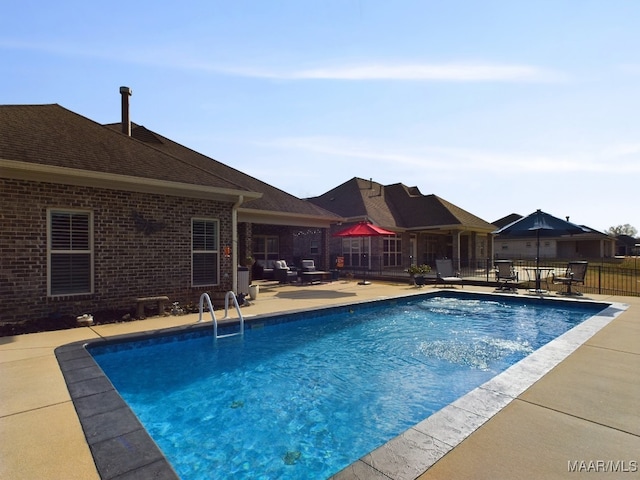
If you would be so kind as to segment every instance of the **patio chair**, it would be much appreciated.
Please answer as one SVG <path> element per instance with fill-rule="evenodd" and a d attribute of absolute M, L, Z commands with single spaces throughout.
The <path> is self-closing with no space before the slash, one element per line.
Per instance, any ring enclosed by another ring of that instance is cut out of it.
<path fill-rule="evenodd" d="M 496 260 L 495 265 L 496 269 L 495 274 L 496 282 L 498 283 L 497 290 L 517 291 L 519 281 L 518 272 L 513 269 L 513 260 Z"/>
<path fill-rule="evenodd" d="M 314 260 L 308 259 L 310 260 L 302 260 L 301 265 L 302 263 L 302 271 L 305 272 L 311 272 L 316 271 Z"/>
<path fill-rule="evenodd" d="M 462 280 L 459 275 L 459 273 L 454 271 L 453 265 L 453 261 L 450 259 L 436 259 L 437 282 L 446 285 L 448 284 L 453 287 L 454 284 L 460 284 L 463 288 Z"/>
<path fill-rule="evenodd" d="M 274 278 L 280 283 L 297 282 L 297 271 L 291 269 L 287 264 L 285 260 L 279 260 L 274 263 Z"/>
<path fill-rule="evenodd" d="M 299 273 L 300 278 L 302 283 L 318 283 L 331 276 L 331 272 L 327 271 L 318 270 L 315 265 L 314 260 L 309 259 L 307 260 L 302 260 L 301 263 L 302 267 Z"/>
<path fill-rule="evenodd" d="M 558 292 L 558 294 L 565 295 L 577 295 L 581 297 L 582 293 L 577 291 L 572 290 L 572 286 L 578 284 L 584 285 L 588 263 L 587 261 L 570 261 L 567 266 L 565 273 L 561 276 L 556 276 L 552 272 L 552 283 L 564 285 L 568 288 L 563 292 Z"/>

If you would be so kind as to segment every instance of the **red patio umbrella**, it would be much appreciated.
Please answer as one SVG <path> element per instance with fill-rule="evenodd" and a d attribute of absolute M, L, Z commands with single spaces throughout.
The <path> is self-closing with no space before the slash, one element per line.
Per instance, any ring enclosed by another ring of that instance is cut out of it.
<path fill-rule="evenodd" d="M 351 237 L 349 238 L 359 237 L 363 239 L 366 237 L 392 235 L 396 233 L 375 225 L 369 222 L 361 222 L 333 234 L 336 237 Z M 366 281 L 366 270 L 365 268 L 363 279 L 364 280 L 358 284 L 366 285 L 370 283 Z M 362 247 L 362 252 L 365 250 Z"/>

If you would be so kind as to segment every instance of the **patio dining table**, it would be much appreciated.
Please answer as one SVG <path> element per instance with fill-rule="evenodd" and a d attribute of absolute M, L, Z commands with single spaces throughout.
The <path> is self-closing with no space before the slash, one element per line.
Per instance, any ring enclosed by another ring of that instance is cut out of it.
<path fill-rule="evenodd" d="M 548 278 L 550 274 L 554 271 L 554 267 L 544 266 L 537 266 L 535 267 L 525 267 L 524 269 L 527 274 L 528 280 L 535 282 L 535 288 L 528 291 L 531 293 L 544 293 L 548 290 L 549 286 Z M 547 290 L 542 290 L 540 287 L 543 276 L 543 272 L 547 272 L 544 276 L 545 282 L 546 282 Z"/>
<path fill-rule="evenodd" d="M 311 271 L 304 271 L 300 273 L 301 277 L 301 283 L 309 283 L 320 282 L 328 277 L 329 277 L 333 274 L 328 271 L 322 271 L 315 270 Z"/>

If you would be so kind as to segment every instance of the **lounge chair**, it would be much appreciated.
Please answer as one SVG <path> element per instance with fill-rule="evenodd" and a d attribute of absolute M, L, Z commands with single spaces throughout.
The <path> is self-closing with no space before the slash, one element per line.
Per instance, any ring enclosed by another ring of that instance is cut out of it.
<path fill-rule="evenodd" d="M 297 271 L 291 269 L 287 264 L 285 260 L 279 260 L 274 263 L 274 278 L 280 283 L 297 282 Z"/>
<path fill-rule="evenodd" d="M 302 260 L 301 262 L 302 268 L 300 272 L 301 283 L 313 283 L 320 282 L 324 279 L 330 277 L 331 273 L 327 271 L 321 271 L 317 269 L 315 265 L 314 260 Z"/>
<path fill-rule="evenodd" d="M 453 263 L 451 259 L 436 259 L 437 283 L 442 283 L 445 285 L 449 284 L 451 287 L 455 284 L 460 284 L 463 288 L 462 280 L 459 276 L 458 272 L 454 272 Z"/>
<path fill-rule="evenodd" d="M 264 279 L 274 279 L 274 268 L 275 260 L 256 260 L 252 267 L 252 277 L 257 280 Z"/>
<path fill-rule="evenodd" d="M 311 272 L 316 271 L 314 260 L 308 259 L 310 260 L 302 260 L 301 265 L 302 263 L 302 271 L 305 272 Z"/>
<path fill-rule="evenodd" d="M 519 281 L 518 276 L 518 272 L 513 269 L 513 260 L 495 260 L 496 273 L 496 282 L 498 283 L 497 290 L 517 291 Z"/>
<path fill-rule="evenodd" d="M 561 276 L 555 276 L 552 272 L 552 284 L 561 284 L 567 286 L 567 289 L 563 292 L 558 292 L 558 294 L 567 295 L 581 295 L 583 293 L 572 290 L 572 286 L 576 284 L 580 284 L 584 285 L 588 263 L 585 261 L 570 261 L 567 266 L 565 273 Z"/>

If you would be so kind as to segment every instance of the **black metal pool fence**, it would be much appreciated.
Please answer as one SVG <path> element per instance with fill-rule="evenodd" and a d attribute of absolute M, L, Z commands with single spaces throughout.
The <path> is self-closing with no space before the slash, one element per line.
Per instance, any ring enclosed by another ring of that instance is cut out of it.
<path fill-rule="evenodd" d="M 581 293 L 628 296 L 640 296 L 640 262 L 634 263 L 635 257 L 625 261 L 616 259 L 596 260 L 588 260 L 588 267 L 584 284 L 579 284 L 574 288 Z M 369 280 L 382 279 L 394 281 L 412 281 L 407 266 L 385 266 L 382 257 L 371 256 L 371 268 L 348 266 L 338 270 L 341 278 L 353 278 L 357 280 L 366 275 Z M 452 259 L 454 267 L 466 285 L 496 285 L 496 271 L 494 262 L 490 259 L 473 261 Z M 561 276 L 565 274 L 569 260 L 544 258 L 539 260 L 539 267 L 544 267 L 541 279 L 542 288 L 552 291 L 562 291 L 566 286 L 553 283 L 553 277 Z M 533 270 L 536 266 L 536 259 L 513 259 L 513 265 L 521 288 L 534 288 Z M 434 283 L 436 278 L 435 261 L 426 275 L 426 283 Z"/>

